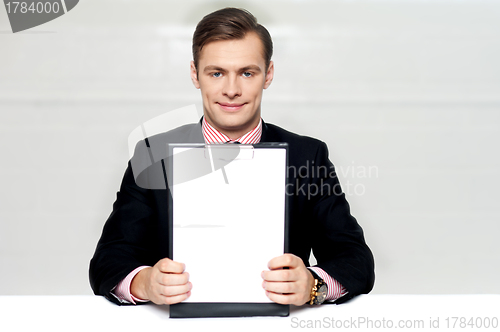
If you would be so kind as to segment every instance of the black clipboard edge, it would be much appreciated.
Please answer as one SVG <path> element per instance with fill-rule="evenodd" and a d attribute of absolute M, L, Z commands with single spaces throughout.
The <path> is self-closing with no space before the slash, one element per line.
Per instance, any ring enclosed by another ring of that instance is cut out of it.
<path fill-rule="evenodd" d="M 285 317 L 289 316 L 289 305 L 283 305 L 275 303 L 194 303 L 181 303 L 170 305 L 170 318 L 197 318 L 220 317 L 242 317 L 265 316 L 276 316 Z"/>

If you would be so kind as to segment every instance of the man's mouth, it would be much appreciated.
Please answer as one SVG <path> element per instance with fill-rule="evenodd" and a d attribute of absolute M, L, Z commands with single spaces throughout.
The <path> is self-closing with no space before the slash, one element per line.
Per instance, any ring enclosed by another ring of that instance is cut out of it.
<path fill-rule="evenodd" d="M 242 108 L 245 104 L 243 103 L 225 103 L 220 102 L 216 103 L 224 110 L 229 111 L 236 111 Z"/>

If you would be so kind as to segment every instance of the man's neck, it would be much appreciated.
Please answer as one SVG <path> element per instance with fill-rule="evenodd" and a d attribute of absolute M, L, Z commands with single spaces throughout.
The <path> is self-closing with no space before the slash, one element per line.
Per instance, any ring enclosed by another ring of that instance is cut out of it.
<path fill-rule="evenodd" d="M 234 130 L 226 128 L 220 128 L 212 123 L 207 119 L 206 118 L 207 121 L 211 126 L 230 138 L 232 140 L 236 140 L 249 132 L 255 128 L 259 124 L 260 120 L 260 115 L 256 120 L 252 122 L 252 124 L 243 128 L 234 129 Z"/>
<path fill-rule="evenodd" d="M 236 142 L 244 144 L 255 144 L 260 142 L 262 131 L 261 118 L 255 127 L 241 135 L 237 136 L 236 138 L 232 138 L 228 136 L 214 127 L 203 117 L 202 126 L 202 132 L 206 143 L 211 144 L 217 144 L 231 142 Z"/>
<path fill-rule="evenodd" d="M 220 130 L 222 129 L 216 128 L 218 130 L 227 136 L 232 140 L 236 140 L 250 131 L 254 128 L 256 127 L 254 126 L 248 129 L 245 129 L 234 131 Z M 258 125 L 258 122 L 257 123 Z"/>

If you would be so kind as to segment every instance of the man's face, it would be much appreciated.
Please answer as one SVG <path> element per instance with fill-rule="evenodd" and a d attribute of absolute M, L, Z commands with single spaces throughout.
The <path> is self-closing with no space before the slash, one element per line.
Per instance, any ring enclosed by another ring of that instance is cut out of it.
<path fill-rule="evenodd" d="M 211 42 L 204 46 L 200 54 L 197 73 L 193 60 L 191 64 L 191 77 L 195 87 L 201 90 L 205 117 L 208 123 L 234 140 L 243 135 L 258 125 L 260 119 L 262 92 L 270 85 L 273 78 L 274 68 L 272 61 L 266 71 L 262 43 L 257 34 L 250 32 L 242 39 Z"/>

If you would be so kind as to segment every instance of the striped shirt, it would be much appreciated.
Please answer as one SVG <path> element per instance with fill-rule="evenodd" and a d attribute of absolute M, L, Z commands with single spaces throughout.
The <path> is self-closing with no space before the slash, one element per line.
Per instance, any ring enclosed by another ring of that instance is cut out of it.
<path fill-rule="evenodd" d="M 211 126 L 206 120 L 203 116 L 202 125 L 202 130 L 205 142 L 208 144 L 216 144 L 233 143 L 237 142 L 243 144 L 254 144 L 259 143 L 262 135 L 262 119 L 260 119 L 259 124 L 253 129 L 244 135 L 234 140 L 230 139 L 228 136 Z"/>

